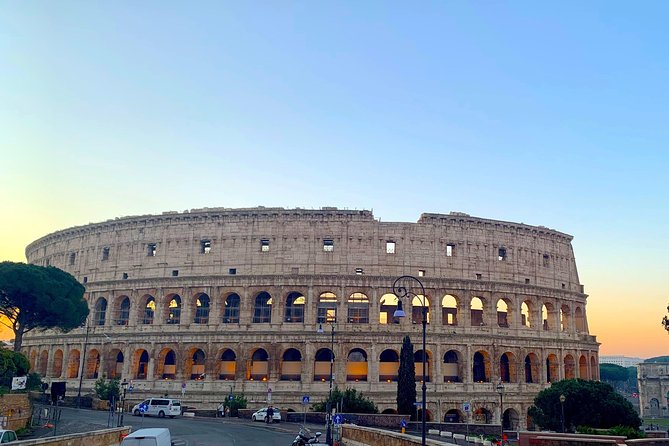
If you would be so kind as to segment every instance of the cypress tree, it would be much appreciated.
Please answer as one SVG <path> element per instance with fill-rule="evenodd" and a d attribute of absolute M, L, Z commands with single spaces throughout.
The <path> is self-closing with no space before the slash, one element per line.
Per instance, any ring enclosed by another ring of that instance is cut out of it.
<path fill-rule="evenodd" d="M 404 337 L 400 353 L 397 387 L 397 409 L 399 414 L 410 415 L 412 420 L 416 420 L 416 387 L 415 374 L 414 351 L 409 335 Z"/>

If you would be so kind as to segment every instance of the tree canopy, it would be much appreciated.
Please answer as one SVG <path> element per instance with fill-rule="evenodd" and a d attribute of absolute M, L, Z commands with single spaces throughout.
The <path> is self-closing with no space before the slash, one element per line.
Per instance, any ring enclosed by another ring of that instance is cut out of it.
<path fill-rule="evenodd" d="M 57 328 L 66 332 L 82 325 L 89 313 L 88 306 L 83 297 L 85 289 L 71 274 L 54 267 L 44 267 L 22 263 L 8 262 L 0 262 L 0 314 L 6 317 L 8 321 L 7 326 L 13 330 L 15 336 L 14 345 L 14 351 L 20 351 L 22 343 L 23 335 L 31 330 Z"/>
<path fill-rule="evenodd" d="M 337 387 L 335 387 L 330 398 L 313 405 L 313 411 L 320 412 L 326 411 L 329 402 L 331 403 L 330 407 L 336 407 L 337 403 L 341 404 L 341 411 L 349 413 L 378 413 L 378 409 L 374 403 L 368 398 L 364 396 L 362 392 L 359 392 L 355 389 L 348 388 L 343 392 Z"/>
<path fill-rule="evenodd" d="M 627 381 L 628 377 L 628 370 L 621 366 L 613 364 L 600 364 L 600 377 L 602 381 L 618 381 L 623 382 Z"/>
<path fill-rule="evenodd" d="M 580 379 L 571 379 L 553 383 L 551 387 L 540 392 L 534 400 L 534 405 L 530 408 L 529 413 L 537 424 L 543 428 L 557 431 L 561 429 L 561 409 L 560 396 L 564 394 L 564 424 L 566 428 L 572 427 L 585 426 L 596 428 L 610 428 L 616 426 L 628 426 L 636 429 L 641 425 L 641 421 L 631 404 L 619 394 L 608 384 L 596 381 L 588 381 Z"/>
<path fill-rule="evenodd" d="M 416 419 L 416 391 L 415 372 L 414 351 L 409 335 L 404 337 L 400 353 L 397 386 L 397 409 L 399 414 L 410 415 L 412 419 Z"/>

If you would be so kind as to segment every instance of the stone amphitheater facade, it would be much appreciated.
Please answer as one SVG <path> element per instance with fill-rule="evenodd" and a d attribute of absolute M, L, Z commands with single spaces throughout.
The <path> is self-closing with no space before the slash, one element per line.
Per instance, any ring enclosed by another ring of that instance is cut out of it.
<path fill-rule="evenodd" d="M 61 230 L 31 243 L 25 250 L 29 263 L 60 267 L 85 284 L 90 313 L 86 327 L 65 334 L 53 331 L 31 333 L 22 344 L 34 369 L 52 381 L 66 381 L 70 395 L 82 384 L 84 395 L 100 375 L 132 380 L 134 399 L 152 395 L 183 395 L 187 405 L 211 409 L 230 394 L 244 394 L 253 408 L 268 402 L 287 410 L 303 411 L 302 396 L 309 396 L 312 403 L 324 399 L 329 389 L 330 361 L 333 357 L 333 383 L 340 388 L 355 388 L 375 401 L 381 411 L 394 412 L 399 351 L 405 334 L 411 337 L 415 352 L 417 381 L 422 375 L 422 304 L 428 307 L 427 342 L 427 419 L 500 423 L 500 397 L 495 388 L 503 382 L 504 425 L 511 428 L 528 426 L 527 411 L 535 395 L 553 381 L 568 378 L 598 379 L 598 342 L 588 331 L 585 293 L 579 281 L 570 235 L 544 227 L 472 217 L 463 213 L 422 214 L 417 222 L 381 222 L 369 211 L 331 209 L 309 210 L 258 207 L 246 209 L 209 208 L 123 218 Z M 413 275 L 424 284 L 425 297 L 404 302 L 407 318 L 394 318 L 397 299 L 392 292 L 393 280 L 402 275 Z M 472 413 L 462 411 L 467 402 Z"/>

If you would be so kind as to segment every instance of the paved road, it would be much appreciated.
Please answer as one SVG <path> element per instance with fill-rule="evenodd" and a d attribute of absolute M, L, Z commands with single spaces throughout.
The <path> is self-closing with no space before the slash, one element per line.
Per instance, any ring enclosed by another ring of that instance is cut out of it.
<path fill-rule="evenodd" d="M 265 445 L 280 446 L 290 446 L 301 425 L 294 423 L 281 423 L 272 425 L 235 418 L 216 419 L 212 418 L 185 418 L 179 417 L 174 419 L 151 417 L 136 417 L 125 413 L 124 424 L 134 430 L 151 427 L 169 427 L 175 446 L 261 446 Z M 106 428 L 108 423 L 108 413 L 83 409 L 62 408 L 61 422 L 56 427 L 58 434 L 74 433 Z M 53 429 L 38 429 L 35 436 L 53 436 Z M 309 426 L 313 431 L 321 429 L 316 426 Z M 117 419 L 113 419 L 112 425 L 116 426 Z"/>

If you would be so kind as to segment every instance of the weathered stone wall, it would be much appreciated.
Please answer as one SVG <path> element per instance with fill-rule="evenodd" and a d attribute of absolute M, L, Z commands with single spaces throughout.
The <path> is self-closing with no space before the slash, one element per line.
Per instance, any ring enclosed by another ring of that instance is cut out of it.
<path fill-rule="evenodd" d="M 0 427 L 4 429 L 17 430 L 26 427 L 29 422 L 31 414 L 31 405 L 27 394 L 23 393 L 18 393 L 14 394 L 6 394 L 0 396 Z"/>
<path fill-rule="evenodd" d="M 122 436 L 130 434 L 130 427 L 119 427 L 84 433 L 65 435 L 38 439 L 24 440 L 14 443 L 12 443 L 18 446 L 117 446 L 121 444 Z"/>

